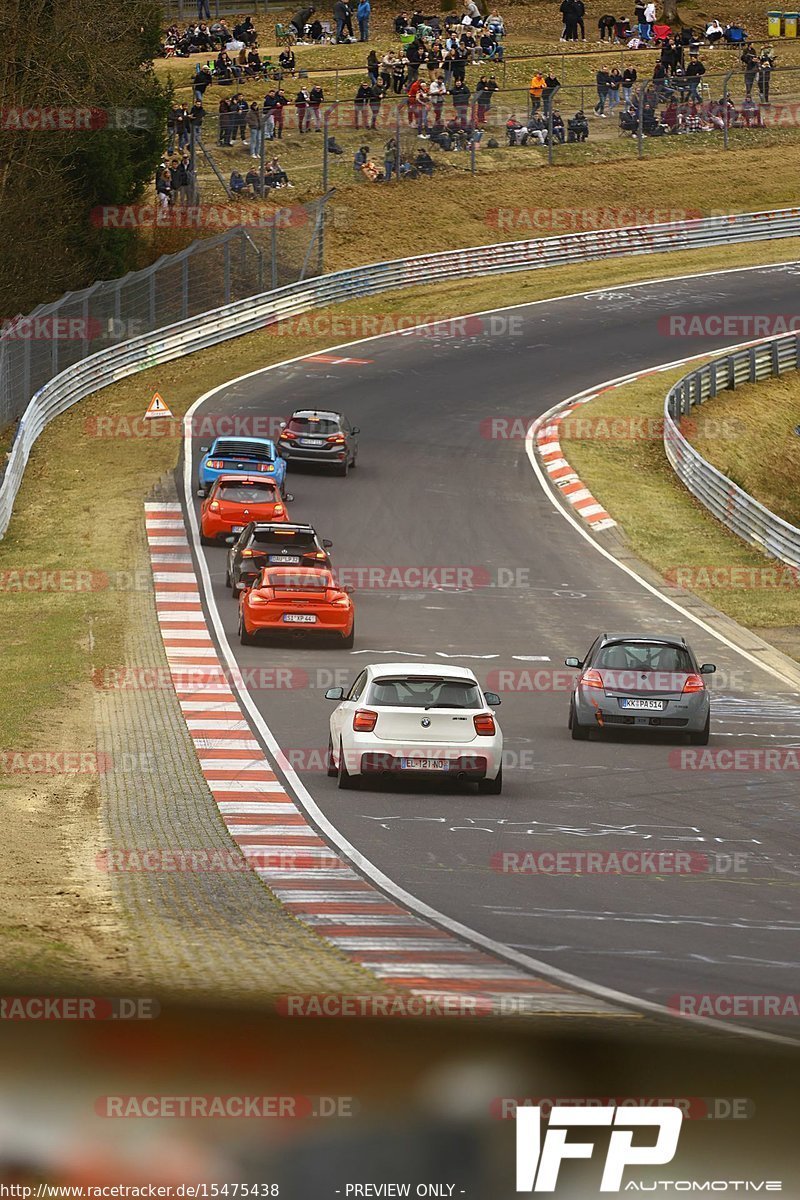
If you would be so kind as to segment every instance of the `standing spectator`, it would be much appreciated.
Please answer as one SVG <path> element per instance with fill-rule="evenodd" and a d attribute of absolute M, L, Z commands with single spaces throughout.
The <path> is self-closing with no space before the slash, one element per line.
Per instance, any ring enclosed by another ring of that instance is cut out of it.
<path fill-rule="evenodd" d="M 615 65 L 609 74 L 608 89 L 608 98 L 609 114 L 613 113 L 617 106 L 619 105 L 622 76 L 618 68 Z"/>
<path fill-rule="evenodd" d="M 405 55 L 408 66 L 408 83 L 412 83 L 417 79 L 420 65 L 422 61 L 425 51 L 424 44 L 417 38 L 406 47 Z"/>
<path fill-rule="evenodd" d="M 605 14 L 600 17 L 598 21 L 599 41 L 601 42 L 605 41 L 607 36 L 609 42 L 614 42 L 614 33 L 616 22 L 616 17 L 609 14 Z"/>
<path fill-rule="evenodd" d="M 276 89 L 275 94 L 274 121 L 274 134 L 277 139 L 281 139 L 283 131 L 285 109 L 289 102 L 288 98 L 279 83 Z"/>
<path fill-rule="evenodd" d="M 406 80 L 406 60 L 400 55 L 395 61 L 392 67 L 392 76 L 393 90 L 396 95 L 401 94 Z"/>
<path fill-rule="evenodd" d="M 753 49 L 748 49 L 742 54 L 741 59 L 744 69 L 744 74 L 745 94 L 747 99 L 752 99 L 752 89 L 759 71 L 759 64 Z"/>
<path fill-rule="evenodd" d="M 238 138 L 244 144 L 246 135 L 247 125 L 247 119 L 250 107 L 246 99 L 240 93 L 235 97 L 236 103 L 233 139 Z"/>
<path fill-rule="evenodd" d="M 483 74 L 477 83 L 475 92 L 476 114 L 476 124 L 483 129 L 486 123 L 494 92 L 499 88 L 494 75 L 488 79 Z"/>
<path fill-rule="evenodd" d="M 303 40 L 305 33 L 305 28 L 315 11 L 314 6 L 310 5 L 295 12 L 289 23 L 290 27 L 294 30 L 298 41 Z"/>
<path fill-rule="evenodd" d="M 638 30 L 639 38 L 644 41 L 648 41 L 649 39 L 645 17 L 646 0 L 636 0 L 635 7 L 635 15 L 634 19 Z"/>
<path fill-rule="evenodd" d="M 462 78 L 455 83 L 451 93 L 456 115 L 456 119 L 461 129 L 466 129 L 471 93 L 469 88 L 464 79 Z"/>
<path fill-rule="evenodd" d="M 233 127 L 233 116 L 231 111 L 231 107 L 233 103 L 232 99 L 223 98 L 219 103 L 219 145 L 224 146 L 230 146 L 232 137 Z"/>
<path fill-rule="evenodd" d="M 383 56 L 380 62 L 379 77 L 385 94 L 391 90 L 392 82 L 392 74 L 396 59 L 393 51 L 389 50 Z"/>
<path fill-rule="evenodd" d="M 610 77 L 607 67 L 601 67 L 596 73 L 596 87 L 598 99 L 597 103 L 594 108 L 595 113 L 602 117 L 606 117 L 605 107 L 608 96 Z"/>
<path fill-rule="evenodd" d="M 313 116 L 315 131 L 318 132 L 321 130 L 320 115 L 320 108 L 324 100 L 324 93 L 322 88 L 319 84 L 315 84 L 310 90 L 309 95 L 309 111 L 308 126 L 311 127 L 311 120 Z"/>
<path fill-rule="evenodd" d="M 336 27 L 336 42 L 353 41 L 352 15 L 352 11 L 347 0 L 335 0 L 333 11 Z M 344 35 L 347 30 L 347 39 Z"/>
<path fill-rule="evenodd" d="M 644 16 L 644 21 L 647 32 L 646 36 L 646 40 L 651 40 L 653 36 L 653 26 L 656 20 L 656 6 L 653 0 L 649 0 L 645 7 Z"/>
<path fill-rule="evenodd" d="M 209 2 L 209 0 L 198 0 L 197 9 L 198 16 L 197 17 L 198 22 L 202 22 L 204 20 L 210 20 L 211 16 Z"/>
<path fill-rule="evenodd" d="M 179 104 L 175 101 L 172 105 L 167 115 L 167 126 L 168 142 L 167 155 L 173 154 L 178 133 L 178 128 L 182 118 L 182 112 Z"/>
<path fill-rule="evenodd" d="M 552 69 L 549 65 L 546 69 L 545 80 L 545 85 L 542 94 L 543 111 L 546 117 L 548 116 L 552 105 L 555 94 L 561 85 L 558 77 L 553 73 Z"/>
<path fill-rule="evenodd" d="M 702 77 L 705 73 L 705 67 L 697 53 L 692 53 L 686 71 L 686 76 L 688 87 L 688 97 L 691 102 L 696 103 L 700 100 L 699 90 Z"/>
<path fill-rule="evenodd" d="M 360 120 L 363 120 L 363 125 L 366 130 L 367 126 L 367 109 L 371 94 L 371 83 L 367 80 L 362 80 L 357 90 L 354 100 L 354 129 L 360 129 Z"/>
<path fill-rule="evenodd" d="M 187 191 L 188 181 L 187 173 L 185 165 L 181 162 L 176 160 L 173 163 L 171 174 L 171 182 L 173 198 L 173 202 L 180 205 L 186 205 L 188 201 Z"/>
<path fill-rule="evenodd" d="M 370 111 L 370 127 L 373 129 L 377 128 L 377 123 L 384 94 L 384 90 L 381 84 L 376 80 L 370 87 L 369 105 Z"/>
<path fill-rule="evenodd" d="M 397 142 L 393 136 L 385 143 L 383 160 L 384 168 L 384 177 L 386 182 L 391 181 L 392 175 L 396 170 L 397 164 Z"/>
<path fill-rule="evenodd" d="M 371 7 L 370 0 L 359 0 L 356 11 L 360 41 L 365 42 L 369 42 L 369 27 L 371 11 Z"/>
<path fill-rule="evenodd" d="M 205 91 L 211 84 L 213 80 L 212 74 L 206 65 L 198 66 L 193 82 L 194 92 L 194 98 L 202 104 Z"/>
<path fill-rule="evenodd" d="M 380 64 L 376 52 L 373 48 L 368 55 L 366 65 L 371 84 L 377 84 L 380 70 Z"/>
<path fill-rule="evenodd" d="M 433 120 L 433 125 L 439 127 L 442 123 L 442 114 L 447 91 L 443 75 L 440 73 L 436 79 L 432 80 L 429 86 L 429 96 Z"/>
<path fill-rule="evenodd" d="M 529 87 L 530 107 L 531 113 L 535 113 L 540 109 L 542 101 L 542 97 L 546 84 L 545 78 L 537 68 L 531 79 Z"/>
<path fill-rule="evenodd" d="M 762 103 L 766 105 L 770 104 L 769 96 L 770 90 L 771 75 L 773 67 L 773 60 L 771 54 L 768 49 L 764 49 L 761 54 L 758 65 L 758 77 L 757 77 L 759 96 Z"/>
<path fill-rule="evenodd" d="M 436 76 L 441 68 L 442 60 L 442 52 L 441 45 L 438 41 L 434 41 L 431 45 L 428 51 L 426 63 L 429 74 L 429 80 L 432 81 Z"/>
<path fill-rule="evenodd" d="M 426 140 L 428 136 L 427 130 L 428 126 L 429 100 L 428 89 L 427 85 L 424 81 L 419 83 L 419 88 L 416 98 L 416 123 L 418 136 Z"/>
<path fill-rule="evenodd" d="M 458 46 L 454 46 L 451 52 L 451 65 L 453 81 L 454 85 L 464 82 L 466 70 L 466 57 L 462 49 Z"/>
<path fill-rule="evenodd" d="M 581 42 L 586 40 L 584 20 L 586 10 L 583 0 L 575 0 L 576 37 L 579 31 Z"/>
<path fill-rule="evenodd" d="M 295 103 L 295 108 L 297 113 L 298 125 L 298 130 L 300 134 L 306 133 L 307 123 L 307 116 L 309 101 L 309 93 L 305 86 L 301 86 L 296 96 Z"/>
<path fill-rule="evenodd" d="M 626 66 L 622 74 L 622 95 L 625 105 L 630 104 L 632 90 L 637 80 L 637 72 L 634 67 Z"/>
<path fill-rule="evenodd" d="M 247 117 L 247 123 L 249 131 L 249 144 L 250 156 L 253 158 L 260 158 L 263 133 L 262 132 L 262 117 L 258 107 L 257 103 L 253 102 L 250 106 Z"/>
<path fill-rule="evenodd" d="M 576 4 L 576 0 L 562 0 L 558 10 L 562 13 L 563 27 L 561 41 L 568 41 L 577 40 L 577 26 L 578 16 Z"/>

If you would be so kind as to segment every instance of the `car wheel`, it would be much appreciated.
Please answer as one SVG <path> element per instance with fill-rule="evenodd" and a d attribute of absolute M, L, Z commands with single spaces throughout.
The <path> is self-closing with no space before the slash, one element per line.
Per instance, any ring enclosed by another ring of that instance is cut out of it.
<path fill-rule="evenodd" d="M 710 715 L 708 716 L 704 727 L 701 731 L 689 733 L 689 742 L 693 745 L 707 745 L 709 741 L 710 731 Z"/>
<path fill-rule="evenodd" d="M 232 589 L 232 580 L 229 566 L 226 565 L 225 580 L 225 585 L 228 589 Z"/>
<path fill-rule="evenodd" d="M 339 762 L 337 773 L 338 788 L 350 790 L 358 788 L 359 784 L 358 778 L 350 775 L 346 767 L 344 750 L 340 740 Z"/>
<path fill-rule="evenodd" d="M 344 461 L 339 467 L 337 472 L 340 476 L 347 477 L 349 469 L 349 461 L 346 457 Z"/>
<path fill-rule="evenodd" d="M 591 732 L 590 727 L 580 724 L 573 710 L 571 717 L 570 729 L 571 731 L 571 736 L 573 740 L 588 740 Z"/>
<path fill-rule="evenodd" d="M 329 733 L 327 757 L 327 775 L 332 778 L 338 776 L 338 769 L 334 761 L 332 739 Z"/>
<path fill-rule="evenodd" d="M 240 607 L 238 631 L 241 645 L 248 646 L 255 645 L 255 637 L 246 631 L 242 609 Z"/>
<path fill-rule="evenodd" d="M 478 786 L 478 791 L 482 794 L 499 795 L 502 791 L 502 765 L 495 779 L 484 779 L 479 781 Z"/>
<path fill-rule="evenodd" d="M 343 648 L 353 648 L 355 637 L 355 621 L 354 621 L 349 635 L 343 635 L 342 640 L 342 644 Z"/>

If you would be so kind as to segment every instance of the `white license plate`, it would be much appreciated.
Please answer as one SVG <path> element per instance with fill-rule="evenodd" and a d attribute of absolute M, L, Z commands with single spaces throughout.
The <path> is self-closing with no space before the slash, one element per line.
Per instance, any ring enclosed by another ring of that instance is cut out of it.
<path fill-rule="evenodd" d="M 291 623 L 298 623 L 307 624 L 316 623 L 317 619 L 317 616 L 313 614 L 303 614 L 285 613 L 282 618 L 284 622 Z"/>
<path fill-rule="evenodd" d="M 279 555 L 270 555 L 268 558 L 269 563 L 294 565 L 299 564 L 301 560 L 299 556 Z"/>
<path fill-rule="evenodd" d="M 654 711 L 663 711 L 664 706 L 664 702 L 659 700 L 636 699 L 632 698 L 625 698 L 620 701 L 621 707 L 626 709 L 630 709 Z"/>
<path fill-rule="evenodd" d="M 232 533 L 238 533 L 243 532 L 244 526 L 240 525 L 233 525 L 232 528 Z"/>
<path fill-rule="evenodd" d="M 437 770 L 449 770 L 449 760 L 437 759 L 401 758 L 400 763 L 402 769 Z"/>
<path fill-rule="evenodd" d="M 304 446 L 315 447 L 320 447 L 325 444 L 323 439 L 307 438 L 299 439 L 299 443 Z"/>

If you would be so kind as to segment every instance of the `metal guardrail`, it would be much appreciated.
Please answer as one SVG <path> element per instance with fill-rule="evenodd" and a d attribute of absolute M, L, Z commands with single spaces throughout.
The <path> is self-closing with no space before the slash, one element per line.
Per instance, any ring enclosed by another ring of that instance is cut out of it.
<path fill-rule="evenodd" d="M 800 567 L 800 529 L 783 520 L 747 493 L 701 456 L 679 430 L 680 419 L 690 414 L 692 409 L 721 392 L 800 369 L 800 334 L 790 334 L 764 342 L 714 360 L 692 371 L 676 383 L 669 392 L 665 400 L 664 445 L 666 456 L 681 482 L 715 517 L 740 538 L 794 567 Z"/>
<path fill-rule="evenodd" d="M 0 538 L 5 534 L 33 444 L 50 421 L 93 392 L 144 369 L 161 364 L 316 308 L 393 289 L 418 286 L 420 279 L 450 280 L 490 274 L 523 271 L 626 255 L 643 255 L 800 235 L 800 207 L 657 225 L 597 231 L 427 254 L 343 270 L 241 300 L 119 344 L 81 360 L 46 383 L 33 396 L 20 422 L 0 490 Z"/>

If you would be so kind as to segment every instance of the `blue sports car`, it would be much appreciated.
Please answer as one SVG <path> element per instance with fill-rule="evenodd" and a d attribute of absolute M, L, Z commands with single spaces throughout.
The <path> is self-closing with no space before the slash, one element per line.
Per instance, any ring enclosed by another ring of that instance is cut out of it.
<path fill-rule="evenodd" d="M 268 439 L 241 437 L 217 437 L 211 446 L 202 446 L 198 472 L 198 490 L 201 495 L 206 496 L 212 484 L 220 474 L 233 475 L 240 474 L 250 476 L 260 473 L 276 481 L 285 499 L 286 462 L 277 452 L 274 442 Z"/>

